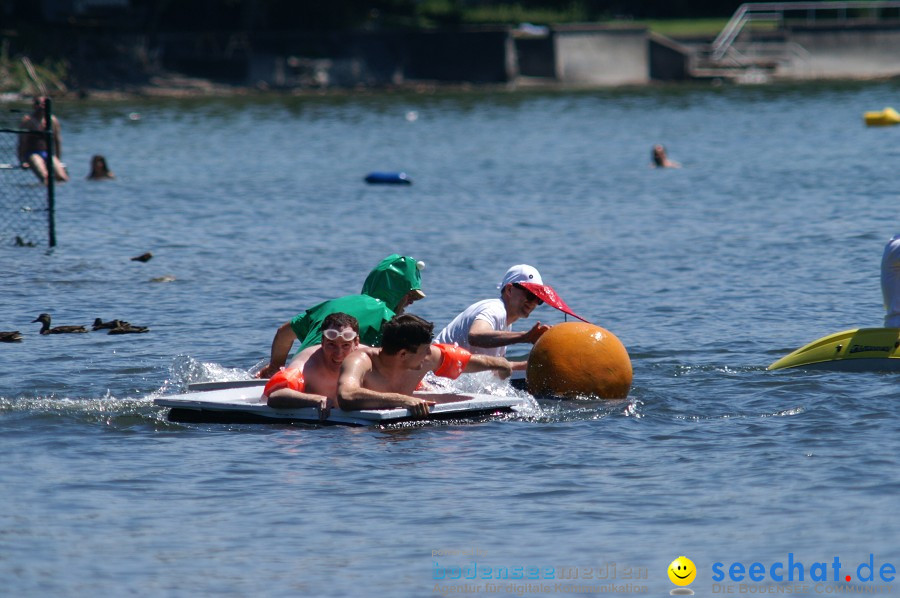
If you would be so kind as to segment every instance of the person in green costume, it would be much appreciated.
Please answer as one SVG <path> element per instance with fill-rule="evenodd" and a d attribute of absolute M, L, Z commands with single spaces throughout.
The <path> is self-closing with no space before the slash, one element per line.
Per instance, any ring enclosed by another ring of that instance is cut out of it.
<path fill-rule="evenodd" d="M 321 328 L 323 320 L 331 313 L 342 312 L 353 316 L 358 320 L 360 341 L 363 345 L 380 346 L 382 325 L 398 314 L 403 313 L 406 307 L 425 296 L 421 289 L 421 271 L 426 266 L 412 257 L 392 254 L 381 261 L 369 274 L 364 283 L 360 294 L 341 297 L 323 302 L 299 314 L 278 329 L 272 343 L 270 361 L 256 376 L 262 378 L 269 378 L 284 366 L 294 340 L 301 340 L 300 350 L 321 343 Z"/>

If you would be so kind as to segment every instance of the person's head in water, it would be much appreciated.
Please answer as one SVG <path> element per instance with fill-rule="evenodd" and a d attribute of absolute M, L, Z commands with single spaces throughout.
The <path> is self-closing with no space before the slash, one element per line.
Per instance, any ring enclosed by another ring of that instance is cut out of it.
<path fill-rule="evenodd" d="M 104 156 L 100 155 L 94 155 L 91 159 L 91 167 L 90 172 L 87 178 L 93 180 L 114 178 L 114 174 L 110 170 Z"/>
<path fill-rule="evenodd" d="M 653 166 L 657 168 L 681 168 L 679 163 L 669 159 L 664 146 L 659 144 L 653 146 L 652 157 Z"/>
<path fill-rule="evenodd" d="M 663 145 L 658 144 L 653 146 L 652 153 L 652 157 L 654 164 L 658 167 L 665 167 L 667 160 L 666 152 Z"/>
<path fill-rule="evenodd" d="M 433 339 L 433 323 L 412 314 L 402 314 L 394 317 L 382 326 L 382 352 L 388 355 L 400 355 L 409 369 L 417 369 L 428 355 L 429 348 Z"/>

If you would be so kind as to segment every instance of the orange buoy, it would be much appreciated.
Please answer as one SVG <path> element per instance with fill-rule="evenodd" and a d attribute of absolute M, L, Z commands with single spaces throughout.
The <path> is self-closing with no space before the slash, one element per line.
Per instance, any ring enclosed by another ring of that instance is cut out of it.
<path fill-rule="evenodd" d="M 617 337 L 604 328 L 583 322 L 567 322 L 553 326 L 535 343 L 528 360 L 526 375 L 529 392 L 535 395 L 554 395 L 561 396 L 592 395 L 607 399 L 621 399 L 627 397 L 633 377 L 631 362 L 626 349 Z"/>

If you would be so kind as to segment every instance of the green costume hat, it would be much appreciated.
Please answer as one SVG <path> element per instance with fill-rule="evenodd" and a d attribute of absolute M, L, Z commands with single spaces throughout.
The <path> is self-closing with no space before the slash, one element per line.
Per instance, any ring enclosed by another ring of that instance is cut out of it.
<path fill-rule="evenodd" d="M 421 290 L 421 272 L 425 267 L 424 262 L 418 261 L 411 257 L 392 254 L 380 262 L 370 273 L 366 279 L 362 288 L 362 293 L 382 300 L 392 311 L 398 306 L 405 295 L 411 291 L 416 291 L 421 298 L 426 296 Z"/>

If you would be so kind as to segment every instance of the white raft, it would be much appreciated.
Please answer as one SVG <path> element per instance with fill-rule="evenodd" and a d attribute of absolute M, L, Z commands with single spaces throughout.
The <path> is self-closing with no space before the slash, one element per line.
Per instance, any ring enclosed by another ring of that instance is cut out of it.
<path fill-rule="evenodd" d="M 260 402 L 262 387 L 258 381 L 252 383 L 248 385 L 221 389 L 218 382 L 192 385 L 188 389 L 205 388 L 209 390 L 161 397 L 154 400 L 155 405 L 169 408 L 168 419 L 175 422 L 200 423 L 304 423 L 330 425 L 364 426 L 412 421 L 425 421 L 474 418 L 510 412 L 525 402 L 517 397 L 497 397 L 492 395 L 459 393 L 463 400 L 438 403 L 431 407 L 427 418 L 414 418 L 406 408 L 350 411 L 332 409 L 327 419 L 321 421 L 316 408 L 276 409 Z M 430 393 L 415 393 L 420 397 L 427 400 Z M 434 396 L 447 397 L 439 393 Z"/>

